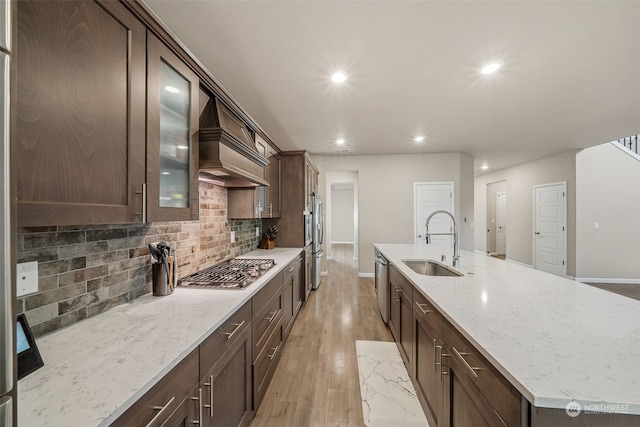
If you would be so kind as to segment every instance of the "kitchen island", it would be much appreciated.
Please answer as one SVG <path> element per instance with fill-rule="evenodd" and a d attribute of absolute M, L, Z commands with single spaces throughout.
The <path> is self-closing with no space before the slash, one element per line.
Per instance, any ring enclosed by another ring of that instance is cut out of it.
<path fill-rule="evenodd" d="M 564 413 L 568 406 L 577 403 L 585 414 L 593 414 L 592 425 L 640 425 L 640 386 L 640 301 L 635 300 L 567 279 L 483 255 L 464 251 L 458 269 L 464 275 L 460 277 L 425 276 L 417 273 L 406 265 L 402 260 L 439 259 L 443 253 L 451 258 L 451 250 L 430 245 L 396 244 L 374 244 L 375 248 L 413 285 L 415 295 L 426 298 L 453 328 L 469 341 L 530 404 L 531 418 L 537 418 L 537 408 L 548 408 L 565 425 L 582 425 Z"/>
<path fill-rule="evenodd" d="M 105 426 L 111 424 L 199 346 L 237 311 L 244 306 L 272 279 L 300 254 L 301 248 L 277 248 L 273 250 L 255 250 L 241 257 L 274 259 L 276 264 L 250 285 L 240 290 L 176 288 L 173 294 L 161 298 L 147 294 L 127 304 L 118 306 L 98 315 L 52 333 L 36 340 L 45 365 L 18 382 L 18 425 L 31 427 L 44 426 Z"/>

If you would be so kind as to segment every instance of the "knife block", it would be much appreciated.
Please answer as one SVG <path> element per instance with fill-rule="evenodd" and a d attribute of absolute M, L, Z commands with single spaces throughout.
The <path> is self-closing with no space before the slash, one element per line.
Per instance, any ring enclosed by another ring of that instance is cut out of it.
<path fill-rule="evenodd" d="M 264 236 L 259 246 L 260 249 L 268 249 L 268 250 L 276 248 L 275 247 L 275 240 L 271 240 Z"/>

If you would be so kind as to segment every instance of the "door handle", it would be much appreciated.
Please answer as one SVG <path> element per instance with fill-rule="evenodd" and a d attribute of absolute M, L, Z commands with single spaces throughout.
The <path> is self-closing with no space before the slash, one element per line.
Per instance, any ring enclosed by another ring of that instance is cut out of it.
<path fill-rule="evenodd" d="M 535 232 L 536 235 L 540 235 L 540 232 Z"/>

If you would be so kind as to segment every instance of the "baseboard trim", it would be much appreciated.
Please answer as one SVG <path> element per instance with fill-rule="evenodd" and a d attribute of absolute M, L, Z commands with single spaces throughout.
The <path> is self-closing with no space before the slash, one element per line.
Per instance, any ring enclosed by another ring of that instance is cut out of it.
<path fill-rule="evenodd" d="M 352 241 L 331 241 L 330 244 L 339 244 L 354 245 L 354 242 Z"/>
<path fill-rule="evenodd" d="M 604 278 L 582 277 L 578 277 L 574 279 L 579 282 L 586 283 L 595 283 L 612 284 L 635 285 L 640 284 L 640 278 L 634 279 L 609 278 Z"/>
<path fill-rule="evenodd" d="M 374 273 L 366 273 L 358 272 L 358 277 L 363 278 L 374 278 Z"/>
<path fill-rule="evenodd" d="M 506 257 L 505 261 L 513 263 L 524 267 L 533 268 L 533 265 L 531 265 L 517 261 L 507 258 Z"/>
<path fill-rule="evenodd" d="M 474 253 L 485 255 L 488 256 L 490 255 L 485 251 L 478 250 L 474 250 Z"/>

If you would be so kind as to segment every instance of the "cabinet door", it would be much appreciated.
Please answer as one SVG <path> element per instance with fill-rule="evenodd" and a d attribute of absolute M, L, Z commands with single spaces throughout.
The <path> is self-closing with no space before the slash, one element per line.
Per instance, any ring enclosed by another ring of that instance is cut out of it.
<path fill-rule="evenodd" d="M 393 337 L 396 342 L 400 341 L 399 329 L 400 323 L 400 296 L 401 290 L 393 283 L 389 281 L 389 318 L 388 325 Z"/>
<path fill-rule="evenodd" d="M 216 364 L 203 377 L 201 381 L 201 387 L 203 391 L 202 402 L 203 412 L 202 416 L 203 422 L 199 425 L 227 427 L 247 425 L 253 416 L 252 409 L 251 343 L 251 328 L 247 327 L 237 339 L 233 346 L 227 350 Z"/>
<path fill-rule="evenodd" d="M 413 319 L 412 296 L 407 295 L 403 291 L 399 292 L 400 300 L 399 304 L 400 320 L 399 324 L 400 352 L 409 372 L 412 372 L 413 334 Z"/>
<path fill-rule="evenodd" d="M 294 287 L 294 276 L 292 271 L 291 273 L 286 275 L 283 290 L 284 313 L 283 316 L 284 337 L 285 341 L 293 324 L 294 318 L 294 307 L 295 303 L 293 285 Z"/>
<path fill-rule="evenodd" d="M 198 119 L 199 79 L 186 65 L 158 39 L 149 32 L 147 44 L 148 65 L 147 76 L 147 217 L 149 221 L 184 220 L 198 219 L 199 206 L 198 187 Z"/>
<path fill-rule="evenodd" d="M 19 226 L 70 225 L 142 222 L 143 205 L 142 188 L 145 181 L 145 82 L 146 35 L 145 27 L 118 1 L 17 1 L 17 41 L 12 73 L 17 81 L 13 105 L 16 118 L 11 147 L 15 152 Z"/>
<path fill-rule="evenodd" d="M 266 188 L 265 213 L 264 217 L 275 218 L 279 218 L 281 215 L 281 160 L 278 154 L 271 146 L 267 146 L 267 159 L 269 160 L 269 164 L 266 168 L 265 177 L 271 187 Z"/>
<path fill-rule="evenodd" d="M 304 294 L 302 280 L 302 264 L 303 258 L 300 256 L 296 262 L 296 267 L 292 278 L 293 282 L 292 289 L 293 287 L 293 297 L 294 307 L 293 311 L 294 315 L 294 320 L 297 315 L 303 303 Z"/>
<path fill-rule="evenodd" d="M 227 191 L 227 219 L 246 219 L 261 218 L 263 202 L 261 202 L 259 193 L 263 187 L 257 188 L 229 188 Z"/>
<path fill-rule="evenodd" d="M 418 394 L 430 424 L 435 426 L 441 425 L 442 405 L 444 386 L 440 366 L 441 368 L 440 360 L 442 349 L 442 343 L 439 338 L 424 320 L 416 314 L 414 319 L 415 335 L 413 364 L 414 362 L 415 381 Z"/>
<path fill-rule="evenodd" d="M 202 398 L 202 388 L 196 386 L 191 392 L 187 398 L 183 400 L 179 407 L 163 422 L 161 424 L 149 423 L 148 426 L 160 425 L 163 427 L 186 427 L 196 425 L 202 425 L 201 422 L 203 415 L 201 404 Z"/>
<path fill-rule="evenodd" d="M 493 427 L 506 426 L 502 420 L 498 417 L 484 397 L 467 377 L 462 366 L 461 366 L 454 361 L 448 364 L 448 374 L 445 382 L 443 427 Z M 450 362 L 453 360 L 451 356 L 446 358 Z"/>

